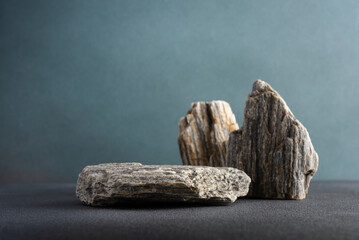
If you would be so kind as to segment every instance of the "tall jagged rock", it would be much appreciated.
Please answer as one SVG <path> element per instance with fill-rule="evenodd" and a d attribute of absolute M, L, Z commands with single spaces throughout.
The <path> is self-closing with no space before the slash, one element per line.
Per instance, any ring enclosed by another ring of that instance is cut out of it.
<path fill-rule="evenodd" d="M 243 171 L 233 168 L 219 168 L 204 166 L 187 166 L 165 165 L 143 165 L 139 163 L 109 163 L 90 166 L 85 167 L 80 174 L 77 182 L 76 193 L 77 197 L 84 203 L 93 206 L 109 206 L 118 204 L 123 202 L 136 201 L 184 202 L 193 202 L 226 204 L 234 202 L 237 198 L 247 194 L 249 189 L 250 179 Z"/>
<path fill-rule="evenodd" d="M 180 119 L 179 124 L 179 130 L 178 143 L 182 160 L 184 165 L 203 165 L 221 167 L 226 165 L 226 160 L 227 142 L 229 137 L 229 133 L 239 128 L 230 106 L 226 101 L 213 101 L 211 102 L 196 102 L 192 103 L 191 107 L 186 116 Z"/>
<path fill-rule="evenodd" d="M 318 156 L 313 147 L 308 133 L 306 129 L 294 116 L 281 96 L 267 83 L 260 80 L 254 82 L 252 91 L 249 95 L 245 105 L 244 114 L 244 119 L 242 128 L 231 133 L 228 143 L 227 160 L 227 166 L 235 167 L 244 171 L 251 177 L 252 182 L 248 196 L 261 198 L 284 199 L 304 199 L 308 191 L 310 181 L 318 167 Z"/>

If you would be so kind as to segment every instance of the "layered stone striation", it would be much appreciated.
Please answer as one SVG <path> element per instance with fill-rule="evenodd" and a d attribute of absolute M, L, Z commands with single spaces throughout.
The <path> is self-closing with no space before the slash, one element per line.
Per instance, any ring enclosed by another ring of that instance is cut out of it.
<path fill-rule="evenodd" d="M 178 143 L 183 164 L 186 165 L 203 165 L 219 167 L 226 166 L 227 143 L 230 132 L 237 130 L 238 126 L 234 115 L 229 104 L 224 101 L 213 101 L 211 102 L 196 102 L 192 103 L 191 107 L 186 116 L 180 119 L 179 124 L 179 130 Z"/>
<path fill-rule="evenodd" d="M 193 202 L 223 204 L 233 203 L 237 198 L 247 194 L 249 189 L 250 179 L 243 171 L 233 168 L 220 168 L 201 166 L 152 165 L 142 165 L 139 163 L 109 163 L 85 167 L 79 175 L 77 183 L 76 192 L 77 197 L 85 204 L 93 206 L 109 206 L 130 201 L 149 201 L 172 202 Z"/>
<path fill-rule="evenodd" d="M 284 199 L 304 199 L 308 191 L 310 180 L 317 170 L 318 166 L 318 156 L 313 146 L 307 130 L 295 117 L 281 96 L 267 83 L 260 80 L 254 82 L 252 91 L 249 95 L 245 104 L 243 125 L 242 128 L 231 133 L 228 143 L 226 166 L 233 167 L 240 169 L 247 173 L 252 180 L 252 182 L 248 196 L 261 198 Z"/>

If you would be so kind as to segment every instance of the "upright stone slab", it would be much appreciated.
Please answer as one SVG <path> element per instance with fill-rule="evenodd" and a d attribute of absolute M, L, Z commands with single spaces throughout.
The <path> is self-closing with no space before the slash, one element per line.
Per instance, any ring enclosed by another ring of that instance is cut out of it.
<path fill-rule="evenodd" d="M 227 156 L 227 166 L 235 167 L 244 171 L 251 177 L 252 182 L 248 196 L 261 198 L 284 199 L 304 199 L 308 191 L 310 181 L 318 167 L 318 156 L 313 147 L 308 133 L 306 129 L 294 116 L 281 96 L 267 83 L 260 80 L 254 82 L 252 91 L 249 95 L 245 105 L 244 114 L 244 119 L 242 128 L 232 133 L 229 138 Z"/>
<path fill-rule="evenodd" d="M 221 167 L 226 165 L 226 160 L 227 142 L 229 137 L 229 133 L 239 128 L 234 115 L 229 104 L 223 101 L 213 101 L 211 102 L 196 102 L 192 103 L 191 107 L 186 116 L 180 119 L 179 124 L 179 130 L 178 143 L 183 164 L 186 165 L 203 165 Z"/>
<path fill-rule="evenodd" d="M 198 166 L 153 165 L 142 165 L 139 163 L 109 163 L 85 167 L 78 177 L 76 192 L 77 197 L 84 203 L 93 206 L 109 206 L 118 204 L 124 201 L 149 201 L 172 202 L 193 202 L 226 204 L 234 202 L 237 198 L 247 194 L 249 189 L 250 179 L 243 171 L 233 168 L 221 168 Z"/>

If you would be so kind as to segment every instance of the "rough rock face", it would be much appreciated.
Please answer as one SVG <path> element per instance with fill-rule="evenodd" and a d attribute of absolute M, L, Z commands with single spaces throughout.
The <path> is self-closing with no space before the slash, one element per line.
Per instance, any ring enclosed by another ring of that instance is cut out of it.
<path fill-rule="evenodd" d="M 178 143 L 183 164 L 186 165 L 202 165 L 220 167 L 226 166 L 226 160 L 227 142 L 229 137 L 229 133 L 239 128 L 230 106 L 227 102 L 221 101 L 213 101 L 211 102 L 196 102 L 192 103 L 191 107 L 186 116 L 180 119 L 179 124 L 179 130 Z"/>
<path fill-rule="evenodd" d="M 294 116 L 285 102 L 277 92 L 272 89 L 270 85 L 263 81 L 257 80 L 253 85 L 253 90 L 249 95 L 245 105 L 243 125 L 241 129 L 232 133 L 228 143 L 227 166 L 235 167 L 244 171 L 251 177 L 252 182 L 248 196 L 252 197 L 282 199 L 304 199 L 308 190 L 309 184 L 312 177 L 317 170 L 318 166 L 318 156 L 313 147 L 308 133 L 306 129 Z"/>
<path fill-rule="evenodd" d="M 167 165 L 142 165 L 139 163 L 109 163 L 85 167 L 78 177 L 76 192 L 77 196 L 83 203 L 94 206 L 106 206 L 118 204 L 125 200 L 140 200 L 170 202 L 197 202 L 220 203 L 225 204 L 234 202 L 238 197 L 247 195 L 249 189 L 250 179 L 243 171 L 233 168 L 225 168 Z"/>

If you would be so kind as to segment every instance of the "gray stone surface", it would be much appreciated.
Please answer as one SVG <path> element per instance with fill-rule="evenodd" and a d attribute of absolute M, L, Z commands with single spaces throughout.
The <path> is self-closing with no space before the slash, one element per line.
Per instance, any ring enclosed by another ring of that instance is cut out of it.
<path fill-rule="evenodd" d="M 178 143 L 183 164 L 186 165 L 202 165 L 220 167 L 225 166 L 226 162 L 227 141 L 229 137 L 229 133 L 239 128 L 230 106 L 226 101 L 213 101 L 211 102 L 196 102 L 192 103 L 191 107 L 186 116 L 180 119 L 179 124 L 179 130 Z"/>
<path fill-rule="evenodd" d="M 231 133 L 228 144 L 227 159 L 227 166 L 237 168 L 243 170 L 251 177 L 252 181 L 248 196 L 252 197 L 282 199 L 304 199 L 308 191 L 310 181 L 318 167 L 318 156 L 313 147 L 308 133 L 306 129 L 295 117 L 285 102 L 277 92 L 271 88 L 269 84 L 260 80 L 254 82 L 252 91 L 249 95 L 245 104 L 243 125 L 241 129 Z"/>
<path fill-rule="evenodd" d="M 161 165 L 142 165 L 139 163 L 110 163 L 84 167 L 78 178 L 76 192 L 77 196 L 83 203 L 94 206 L 106 206 L 115 205 L 124 201 L 142 200 L 147 201 L 176 202 L 192 202 L 215 203 L 221 203 L 225 204 L 234 202 L 237 198 L 247 194 L 249 189 L 250 179 L 243 171 L 233 168 L 224 168 L 189 166 Z"/>

